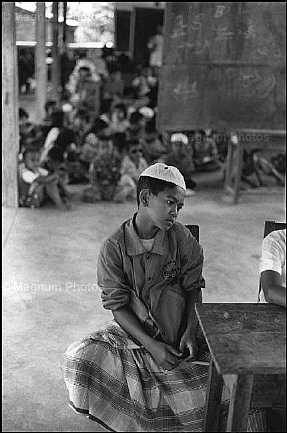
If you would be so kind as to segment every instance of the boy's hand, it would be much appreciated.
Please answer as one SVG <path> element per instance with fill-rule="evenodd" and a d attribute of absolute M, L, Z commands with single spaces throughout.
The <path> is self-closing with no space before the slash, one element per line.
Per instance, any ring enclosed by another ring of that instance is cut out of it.
<path fill-rule="evenodd" d="M 188 360 L 196 359 L 197 351 L 197 346 L 195 337 L 191 336 L 190 331 L 186 331 L 183 335 L 181 339 L 179 348 L 181 352 L 186 353 L 187 353 L 187 358 L 184 358 Z"/>
<path fill-rule="evenodd" d="M 149 346 L 149 351 L 152 356 L 156 362 L 162 369 L 166 370 L 170 370 L 174 368 L 179 362 L 181 357 L 182 357 L 182 353 L 180 352 L 172 346 L 171 345 L 154 340 L 154 342 L 150 348 Z"/>

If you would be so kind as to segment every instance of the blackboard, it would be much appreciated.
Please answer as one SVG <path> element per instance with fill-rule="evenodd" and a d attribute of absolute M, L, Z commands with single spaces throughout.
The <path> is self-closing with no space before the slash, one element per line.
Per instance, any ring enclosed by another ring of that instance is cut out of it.
<path fill-rule="evenodd" d="M 285 35 L 286 27 L 284 2 L 213 2 L 167 2 L 165 11 L 163 64 L 160 77 L 158 115 L 157 126 L 160 131 L 201 129 L 211 127 L 217 130 L 221 128 L 228 130 L 232 128 L 285 129 L 285 48 L 286 44 Z"/>

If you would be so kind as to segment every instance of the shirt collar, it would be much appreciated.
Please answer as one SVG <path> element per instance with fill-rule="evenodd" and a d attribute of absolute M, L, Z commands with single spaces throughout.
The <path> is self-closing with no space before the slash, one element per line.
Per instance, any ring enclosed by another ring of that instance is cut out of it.
<path fill-rule="evenodd" d="M 134 222 L 135 220 L 136 214 L 134 214 L 133 218 L 128 221 L 127 222 L 124 229 L 125 231 L 125 236 L 126 248 L 127 254 L 131 256 L 145 253 L 146 251 L 142 244 L 134 226 Z M 153 246 L 151 253 L 162 255 L 167 255 L 169 250 L 168 233 L 162 230 L 158 230 L 157 234 L 156 234 Z"/>

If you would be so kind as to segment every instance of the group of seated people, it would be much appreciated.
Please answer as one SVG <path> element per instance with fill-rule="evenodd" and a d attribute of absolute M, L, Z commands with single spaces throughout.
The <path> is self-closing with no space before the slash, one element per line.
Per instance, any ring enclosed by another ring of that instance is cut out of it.
<path fill-rule="evenodd" d="M 117 93 L 109 94 L 103 91 L 99 109 L 94 105 L 95 97 L 92 84 L 97 81 L 88 59 L 81 59 L 72 74 L 60 101 L 48 100 L 45 105 L 46 115 L 41 124 L 35 125 L 30 122 L 28 113 L 20 107 L 19 114 L 20 136 L 19 169 L 20 206 L 39 207 L 48 197 L 61 209 L 70 208 L 69 197 L 67 185 L 73 183 L 83 183 L 82 200 L 88 202 L 96 202 L 100 200 L 123 202 L 136 199 L 136 191 L 139 175 L 147 167 L 156 162 L 173 163 L 183 174 L 188 188 L 187 195 L 193 195 L 196 184 L 192 178 L 194 172 L 198 170 L 220 170 L 221 162 L 218 154 L 216 133 L 211 130 L 182 133 L 168 133 L 164 137 L 156 130 L 157 101 L 157 77 L 153 77 L 149 67 L 142 67 L 130 85 L 124 88 L 122 94 Z M 121 71 L 112 71 L 107 79 L 116 81 Z"/>

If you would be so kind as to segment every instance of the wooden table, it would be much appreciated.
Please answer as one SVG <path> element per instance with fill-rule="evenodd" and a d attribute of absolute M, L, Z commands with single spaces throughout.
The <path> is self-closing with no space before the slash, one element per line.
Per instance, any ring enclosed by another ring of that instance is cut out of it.
<path fill-rule="evenodd" d="M 249 407 L 284 407 L 286 392 L 286 309 L 271 304 L 227 303 L 207 303 L 196 305 L 196 312 L 211 353 L 204 431 L 209 432 L 218 431 L 221 396 L 224 382 L 228 387 L 230 394 L 230 400 L 227 427 L 227 432 L 242 432 L 247 431 L 247 422 Z"/>
<path fill-rule="evenodd" d="M 265 153 L 281 152 L 286 153 L 286 130 L 269 130 L 247 129 L 239 129 L 235 131 L 231 131 L 231 136 L 228 145 L 228 150 L 226 162 L 225 182 L 224 189 L 225 194 L 232 196 L 234 204 L 237 204 L 239 199 L 241 178 L 243 165 L 243 155 L 244 149 L 249 150 L 258 149 Z"/>

